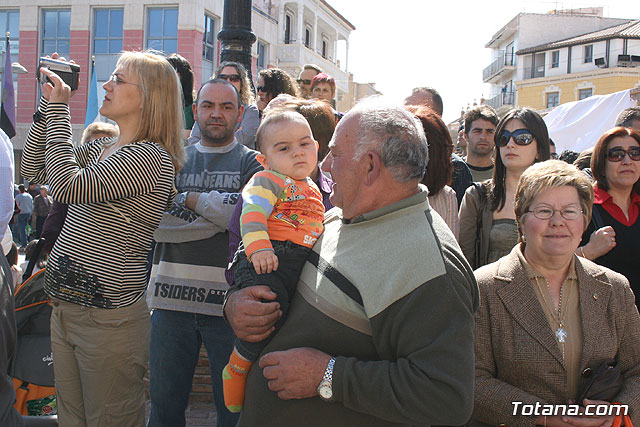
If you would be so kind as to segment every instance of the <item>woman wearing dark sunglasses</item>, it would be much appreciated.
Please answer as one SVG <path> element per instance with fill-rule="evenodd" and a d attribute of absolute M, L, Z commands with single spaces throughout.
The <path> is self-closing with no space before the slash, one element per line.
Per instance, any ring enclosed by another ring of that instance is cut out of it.
<path fill-rule="evenodd" d="M 242 104 L 244 108 L 243 114 L 241 122 L 237 124 L 235 134 L 237 141 L 251 149 L 255 149 L 255 135 L 260 122 L 259 112 L 255 104 L 255 98 L 248 75 L 244 66 L 236 62 L 226 61 L 221 63 L 215 74 L 215 78 L 225 79 L 234 86 L 240 95 Z"/>
<path fill-rule="evenodd" d="M 591 161 L 591 167 L 595 182 L 594 187 L 595 196 L 592 219 L 583 236 L 582 245 L 576 253 L 622 274 L 626 276 L 636 296 L 636 305 L 640 307 L 640 264 L 638 260 L 640 247 L 640 133 L 630 128 L 616 127 L 606 132 L 595 145 Z"/>
<path fill-rule="evenodd" d="M 509 253 L 519 240 L 513 207 L 517 183 L 522 173 L 533 163 L 550 159 L 550 145 L 547 127 L 539 114 L 528 108 L 511 110 L 498 124 L 494 138 L 496 146 L 494 174 L 492 179 L 475 184 L 468 188 L 462 201 L 459 213 L 460 232 L 459 243 L 465 256 L 474 269 L 495 261 Z"/>
<path fill-rule="evenodd" d="M 262 113 L 271 100 L 284 93 L 296 97 L 300 97 L 299 89 L 295 80 L 285 71 L 278 68 L 262 69 L 258 74 L 256 91 L 258 99 L 257 102 L 257 107 Z"/>

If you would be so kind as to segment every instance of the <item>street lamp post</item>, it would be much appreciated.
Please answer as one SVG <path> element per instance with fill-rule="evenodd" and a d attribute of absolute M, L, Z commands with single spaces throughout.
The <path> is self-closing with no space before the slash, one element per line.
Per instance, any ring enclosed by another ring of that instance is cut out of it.
<path fill-rule="evenodd" d="M 256 41 L 256 37 L 251 28 L 252 0 L 224 0 L 223 26 L 217 37 L 220 41 L 222 46 L 221 61 L 231 61 L 238 62 L 244 65 L 247 71 L 252 87 L 253 83 L 251 67 L 251 46 Z"/>

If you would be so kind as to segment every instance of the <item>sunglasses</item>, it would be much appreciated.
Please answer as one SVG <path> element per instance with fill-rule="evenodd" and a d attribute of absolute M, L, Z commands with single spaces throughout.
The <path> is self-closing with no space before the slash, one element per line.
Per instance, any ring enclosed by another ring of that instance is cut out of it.
<path fill-rule="evenodd" d="M 265 92 L 266 94 L 267 90 L 266 86 L 259 86 L 255 88 L 257 89 L 256 90 L 260 92 Z"/>
<path fill-rule="evenodd" d="M 502 147 L 507 145 L 511 138 L 513 138 L 515 143 L 520 146 L 525 146 L 531 144 L 535 137 L 531 134 L 529 130 L 525 129 L 519 129 L 512 132 L 507 131 L 503 131 L 499 137 L 496 142 L 497 146 Z"/>
<path fill-rule="evenodd" d="M 640 146 L 629 147 L 628 151 L 623 149 L 624 148 L 618 147 L 612 148 L 608 151 L 607 156 L 608 160 L 612 162 L 621 162 L 627 154 L 632 161 L 640 161 Z"/>
<path fill-rule="evenodd" d="M 232 82 L 238 82 L 241 80 L 240 75 L 234 74 L 231 75 L 227 74 L 220 74 L 218 77 L 218 78 Z"/>
<path fill-rule="evenodd" d="M 312 81 L 313 80 L 305 79 L 297 79 L 298 84 L 311 85 Z"/>

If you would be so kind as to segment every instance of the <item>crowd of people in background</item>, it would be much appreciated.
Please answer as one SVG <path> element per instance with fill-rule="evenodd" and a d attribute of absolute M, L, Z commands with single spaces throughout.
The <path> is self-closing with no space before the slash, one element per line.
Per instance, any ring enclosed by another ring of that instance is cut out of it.
<path fill-rule="evenodd" d="M 149 365 L 150 415 L 147 426 L 183 426 L 201 345 L 208 353 L 218 425 L 300 425 L 315 417 L 330 425 L 436 424 L 441 425 L 612 425 L 614 415 L 546 415 L 517 413 L 512 403 L 629 405 L 631 418 L 640 424 L 640 262 L 640 107 L 626 109 L 594 146 L 580 153 L 568 150 L 558 154 L 541 114 L 526 107 L 499 114 L 486 104 L 469 109 L 460 121 L 456 141 L 442 119 L 443 99 L 434 87 L 416 87 L 399 106 L 373 96 L 346 112 L 336 111 L 336 80 L 314 64 L 302 65 L 297 78 L 278 68 L 261 69 L 254 82 L 242 63 L 222 62 L 210 79 L 196 89 L 191 64 L 181 55 L 124 52 L 107 83 L 100 113 L 114 123 L 90 124 L 76 146 L 71 138 L 68 86 L 49 70 L 19 170 L 28 181 L 14 187 L 13 210 L 8 216 L 13 240 L 6 249 L 12 289 L 23 280 L 17 257 L 32 240 L 44 239 L 47 259 L 45 289 L 52 303 L 51 335 L 60 425 L 145 425 L 144 373 Z M 589 392 L 590 376 L 603 365 L 617 371 L 619 387 L 606 397 Z M 6 410 L 0 421 L 20 419 Z"/>

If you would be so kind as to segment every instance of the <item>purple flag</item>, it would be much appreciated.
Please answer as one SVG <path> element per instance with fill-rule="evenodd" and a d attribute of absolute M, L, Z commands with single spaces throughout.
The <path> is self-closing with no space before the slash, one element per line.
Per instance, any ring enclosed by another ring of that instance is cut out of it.
<path fill-rule="evenodd" d="M 0 115 L 0 128 L 11 138 L 16 135 L 15 100 L 13 81 L 9 38 L 8 35 L 6 41 L 5 64 L 2 87 L 2 99 Z"/>

